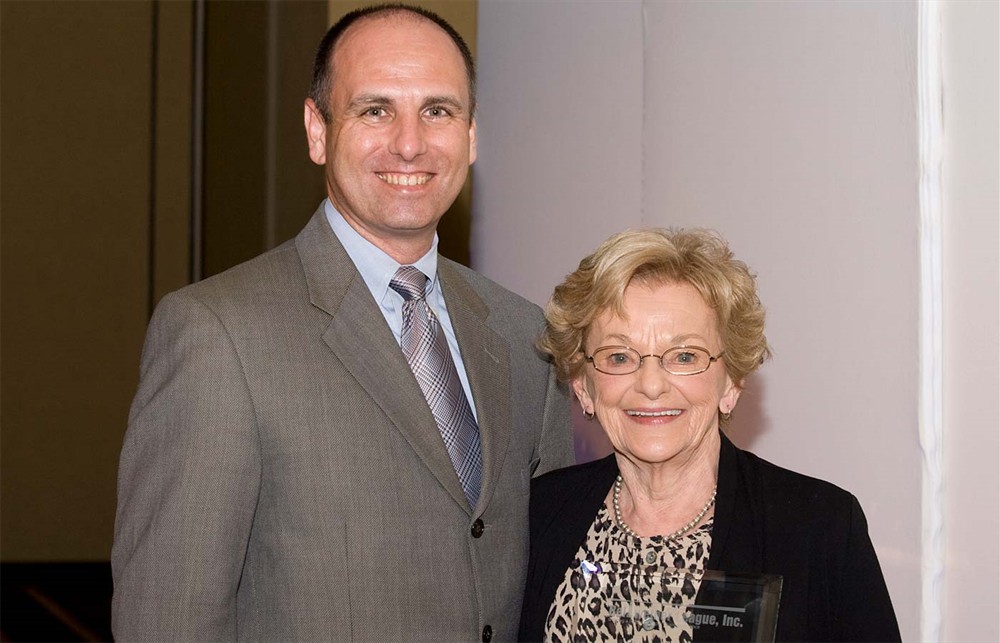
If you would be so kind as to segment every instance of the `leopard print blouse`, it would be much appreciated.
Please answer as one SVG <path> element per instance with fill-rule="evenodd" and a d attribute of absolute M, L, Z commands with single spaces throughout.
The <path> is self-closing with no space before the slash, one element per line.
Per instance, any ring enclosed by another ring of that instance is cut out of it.
<path fill-rule="evenodd" d="M 687 607 L 693 603 L 700 585 L 700 572 L 704 571 L 709 557 L 713 518 L 696 529 L 675 539 L 658 536 L 636 539 L 620 529 L 605 505 L 602 505 L 583 542 L 558 589 L 546 620 L 545 641 L 553 643 L 563 642 L 632 641 L 647 643 L 692 642 L 692 626 L 684 618 Z"/>

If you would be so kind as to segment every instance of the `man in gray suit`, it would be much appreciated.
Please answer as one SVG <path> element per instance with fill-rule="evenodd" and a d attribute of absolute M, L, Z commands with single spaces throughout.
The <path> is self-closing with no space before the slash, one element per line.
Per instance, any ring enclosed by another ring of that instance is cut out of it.
<path fill-rule="evenodd" d="M 460 189 L 476 151 L 473 59 L 458 34 L 434 14 L 399 6 L 353 13 L 332 28 L 321 45 L 305 120 L 310 157 L 326 167 L 328 197 L 296 239 L 242 265 L 165 297 L 151 320 L 143 353 L 141 383 L 132 407 L 121 459 L 113 565 L 115 585 L 112 626 L 118 640 L 510 640 L 516 635 L 526 565 L 528 498 L 531 477 L 572 462 L 567 396 L 556 386 L 551 367 L 532 348 L 542 322 L 538 308 L 436 252 L 436 225 Z M 443 391 L 426 388 L 421 340 L 437 346 L 455 417 L 437 417 Z M 397 282 L 404 273 L 426 283 L 406 292 Z"/>

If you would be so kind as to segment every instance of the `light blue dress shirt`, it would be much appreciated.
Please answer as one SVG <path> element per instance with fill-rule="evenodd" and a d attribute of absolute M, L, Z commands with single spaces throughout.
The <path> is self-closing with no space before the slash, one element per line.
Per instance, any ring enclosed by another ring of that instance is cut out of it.
<path fill-rule="evenodd" d="M 390 256 L 360 235 L 333 206 L 327 198 L 324 202 L 324 210 L 330 226 L 350 257 L 378 305 L 397 342 L 401 344 L 403 297 L 389 286 L 389 282 L 401 265 Z M 437 317 L 443 330 L 464 391 L 478 423 L 478 414 L 452 323 L 449 316 L 437 272 L 437 255 L 438 239 L 436 233 L 430 250 L 412 265 L 429 277 L 424 298 Z"/>

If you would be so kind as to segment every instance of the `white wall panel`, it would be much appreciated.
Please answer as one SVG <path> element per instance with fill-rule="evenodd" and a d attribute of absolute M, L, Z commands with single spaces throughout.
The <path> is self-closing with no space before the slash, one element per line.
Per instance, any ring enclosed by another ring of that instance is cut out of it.
<path fill-rule="evenodd" d="M 475 168 L 473 266 L 542 304 L 555 284 L 606 236 L 631 225 L 698 226 L 718 229 L 759 275 L 775 357 L 751 382 L 731 430 L 737 442 L 778 464 L 832 481 L 856 493 L 865 509 L 895 605 L 904 640 L 919 640 L 921 617 L 921 457 L 918 438 L 920 282 L 920 157 L 917 113 L 918 17 L 917 2 L 551 2 L 480 1 L 479 40 L 481 78 L 480 159 Z M 945 6 L 945 363 L 955 365 L 945 372 L 946 519 L 944 640 L 997 640 L 997 78 L 996 3 L 948 2 Z"/>
<path fill-rule="evenodd" d="M 860 497 L 906 639 L 917 637 L 920 573 L 921 468 L 917 427 L 919 289 L 916 91 L 916 5 L 903 3 L 648 3 L 645 78 L 645 211 L 648 224 L 710 227 L 719 230 L 759 275 L 760 293 L 769 313 L 768 334 L 776 356 L 753 378 L 736 414 L 732 432 L 738 442 L 780 465 L 834 482 Z"/>
<path fill-rule="evenodd" d="M 473 167 L 474 191 L 471 242 L 472 263 L 486 275 L 542 305 L 558 281 L 575 268 L 581 258 L 611 233 L 640 222 L 642 164 L 639 155 L 642 132 L 642 39 L 640 5 L 635 2 L 524 2 L 488 0 L 479 4 L 479 158 Z"/>
<path fill-rule="evenodd" d="M 1000 338 L 1000 264 L 998 260 L 1000 148 L 998 81 L 1000 77 L 998 30 L 1000 15 L 997 2 L 942 2 L 942 43 L 944 102 L 943 197 L 944 245 L 944 362 L 945 544 L 944 605 L 942 641 L 999 641 L 1000 565 L 998 514 L 1000 499 L 998 412 Z"/>

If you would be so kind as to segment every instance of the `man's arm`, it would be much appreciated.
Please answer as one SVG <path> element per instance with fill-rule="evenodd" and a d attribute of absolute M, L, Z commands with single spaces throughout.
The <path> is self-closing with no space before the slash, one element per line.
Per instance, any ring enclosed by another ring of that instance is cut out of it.
<path fill-rule="evenodd" d="M 568 387 L 557 381 L 554 367 L 550 365 L 546 394 L 542 428 L 534 458 L 532 476 L 539 476 L 549 471 L 575 464 L 573 436 L 570 411 Z"/>
<path fill-rule="evenodd" d="M 140 384 L 130 412 L 129 425 L 121 455 L 118 484 L 118 502 L 112 562 L 114 580 L 113 629 L 116 640 L 182 639 L 195 640 L 224 640 L 237 638 L 236 597 L 261 480 L 260 450 L 253 404 L 237 351 L 222 321 L 205 305 L 183 291 L 164 298 L 152 318 L 144 346 Z"/>

